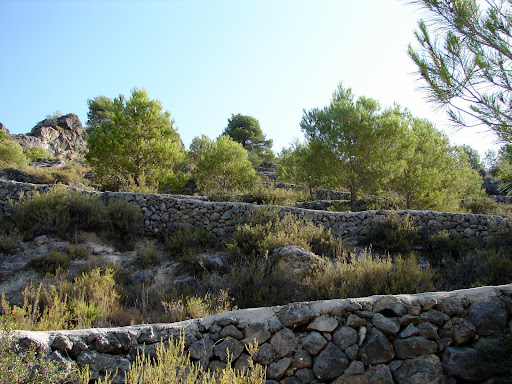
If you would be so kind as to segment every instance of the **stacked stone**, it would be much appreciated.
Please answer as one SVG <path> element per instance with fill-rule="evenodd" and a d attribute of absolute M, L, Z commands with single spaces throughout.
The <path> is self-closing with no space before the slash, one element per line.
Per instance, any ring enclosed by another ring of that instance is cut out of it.
<path fill-rule="evenodd" d="M 368 229 L 394 215 L 398 218 L 411 217 L 413 225 L 428 233 L 434 233 L 445 230 L 453 236 L 459 236 L 483 242 L 502 229 L 510 229 L 512 221 L 498 216 L 427 211 L 406 210 L 395 212 L 386 210 L 355 212 L 333 212 L 313 210 L 294 207 L 268 206 L 282 216 L 291 214 L 298 218 L 306 218 L 318 226 L 330 229 L 333 235 L 347 239 L 353 238 L 362 240 L 367 235 Z M 144 229 L 146 233 L 153 234 L 165 229 L 174 229 L 184 226 L 203 228 L 221 240 L 229 236 L 237 225 L 244 222 L 249 212 L 262 208 L 262 206 L 237 202 L 213 202 L 192 198 L 184 198 L 180 196 L 134 193 L 125 192 L 121 193 L 105 192 L 100 194 L 104 199 L 123 198 L 139 205 L 144 215 Z M 0 180 L 0 213 L 8 212 L 10 202 L 19 200 L 20 196 L 30 194 L 35 191 L 44 192 L 50 189 L 52 185 L 39 185 Z M 83 193 L 99 193 L 95 192 L 83 191 Z"/>
<path fill-rule="evenodd" d="M 231 363 L 238 370 L 248 369 L 251 357 L 246 346 L 257 342 L 258 350 L 252 357 L 253 362 L 266 367 L 267 384 L 344 383 L 454 383 L 458 382 L 479 383 L 492 377 L 495 372 L 492 366 L 484 364 L 477 348 L 497 346 L 494 335 L 512 326 L 512 285 L 496 287 L 487 287 L 444 293 L 390 296 L 376 296 L 364 299 L 351 299 L 291 304 L 281 307 L 242 310 L 174 324 L 160 324 L 120 328 L 51 332 L 22 332 L 19 343 L 22 347 L 34 342 L 52 358 L 69 364 L 72 358 L 80 366 L 89 365 L 95 379 L 110 371 L 119 370 L 115 382 L 123 382 L 125 372 L 141 351 L 154 356 L 156 343 L 183 335 L 191 359 L 205 369 L 217 372 Z"/>

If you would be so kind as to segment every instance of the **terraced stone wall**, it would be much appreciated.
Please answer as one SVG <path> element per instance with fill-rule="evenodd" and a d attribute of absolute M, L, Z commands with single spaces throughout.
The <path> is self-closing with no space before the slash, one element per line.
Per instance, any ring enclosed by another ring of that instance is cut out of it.
<path fill-rule="evenodd" d="M 270 206 L 280 215 L 291 214 L 299 218 L 307 218 L 317 225 L 329 228 L 334 235 L 344 238 L 364 238 L 369 228 L 395 214 L 399 217 L 409 216 L 414 220 L 414 225 L 429 233 L 445 230 L 454 236 L 461 236 L 485 242 L 500 230 L 511 228 L 511 220 L 496 216 L 428 211 L 407 210 L 395 212 L 388 211 L 332 212 L 290 207 Z M 204 228 L 221 240 L 227 237 L 239 223 L 243 223 L 248 213 L 263 207 L 247 203 L 227 202 L 210 202 L 200 198 L 166 195 L 119 192 L 87 192 L 83 192 L 100 194 L 104 199 L 121 198 L 132 201 L 140 206 L 144 215 L 144 229 L 146 233 L 155 233 L 166 228 L 171 229 L 183 226 L 190 226 Z M 51 185 L 39 185 L 0 180 L 0 213 L 9 214 L 10 202 L 19 200 L 21 196 L 28 196 L 35 192 L 44 193 L 50 189 Z"/>
<path fill-rule="evenodd" d="M 19 331 L 18 344 L 24 348 L 33 343 L 53 359 L 66 362 L 73 360 L 80 366 L 89 365 L 95 378 L 104 376 L 106 372 L 118 370 L 116 382 L 123 383 L 124 374 L 141 349 L 150 354 L 154 353 L 157 343 L 184 334 L 190 358 L 207 369 L 215 371 L 227 366 L 227 349 L 232 354 L 234 367 L 241 369 L 247 368 L 249 356 L 244 345 L 257 340 L 260 348 L 251 359 L 267 368 L 267 384 L 342 383 L 395 383 L 399 384 L 420 383 L 481 383 L 496 376 L 502 353 L 487 361 L 477 350 L 486 347 L 495 351 L 500 342 L 499 334 L 512 326 L 512 285 L 485 287 L 449 292 L 427 293 L 414 295 L 376 296 L 365 298 L 296 303 L 277 307 L 239 310 L 209 317 L 170 324 L 157 324 L 105 329 L 92 329 L 75 331 L 38 332 Z"/>

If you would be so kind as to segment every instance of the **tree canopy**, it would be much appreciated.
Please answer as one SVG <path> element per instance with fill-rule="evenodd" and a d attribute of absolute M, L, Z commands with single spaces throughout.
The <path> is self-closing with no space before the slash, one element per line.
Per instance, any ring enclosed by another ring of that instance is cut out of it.
<path fill-rule="evenodd" d="M 382 113 L 378 102 L 370 98 L 362 97 L 356 100 L 350 89 L 346 89 L 340 84 L 334 93 L 330 104 L 322 109 L 315 108 L 309 111 L 305 111 L 301 123 L 301 127 L 307 139 L 314 145 L 318 145 L 320 155 L 326 160 L 327 168 L 316 170 L 324 173 L 329 181 L 329 186 L 334 188 L 347 187 L 351 194 L 351 209 L 355 211 L 357 195 L 362 188 L 368 191 L 374 190 L 402 168 L 401 160 L 396 156 L 400 151 L 398 138 L 402 133 L 405 127 L 394 123 L 392 114 L 386 112 Z"/>
<path fill-rule="evenodd" d="M 101 96 L 89 102 L 90 110 L 88 116 L 93 128 L 88 138 L 89 150 L 85 157 L 95 172 L 95 176 L 107 188 L 115 190 L 123 189 L 132 184 L 138 186 L 147 183 L 161 190 L 176 190 L 181 188 L 186 180 L 179 171 L 178 167 L 185 157 L 184 147 L 177 130 L 173 128 L 174 120 L 170 119 L 170 112 L 162 110 L 161 102 L 148 97 L 147 92 L 143 89 L 134 88 L 131 93 L 131 98 L 127 99 L 122 95 L 112 100 Z M 108 106 L 108 113 L 98 112 L 98 102 Z"/>
<path fill-rule="evenodd" d="M 450 1 L 428 0 L 412 0 L 411 3 L 416 4 L 429 11 L 430 21 L 419 21 L 419 29 L 416 33 L 419 49 L 409 46 L 409 55 L 418 67 L 418 72 L 426 83 L 425 89 L 429 100 L 440 107 L 446 107 L 449 117 L 455 124 L 463 127 L 482 124 L 488 126 L 505 142 L 512 142 L 512 17 L 512 3 L 508 0 L 462 0 Z"/>
<path fill-rule="evenodd" d="M 273 158 L 273 154 L 271 149 L 273 144 L 272 140 L 267 140 L 261 128 L 258 120 L 250 116 L 238 114 L 233 114 L 228 120 L 228 124 L 222 134 L 230 136 L 235 141 L 239 143 L 255 158 L 254 163 L 266 159 Z"/>
<path fill-rule="evenodd" d="M 199 188 L 209 194 L 224 194 L 238 192 L 244 192 L 254 184 L 257 179 L 257 175 L 250 162 L 247 157 L 247 151 L 243 148 L 241 144 L 234 141 L 227 135 L 223 135 L 206 147 L 199 158 L 196 167 L 192 170 L 192 174 Z"/>

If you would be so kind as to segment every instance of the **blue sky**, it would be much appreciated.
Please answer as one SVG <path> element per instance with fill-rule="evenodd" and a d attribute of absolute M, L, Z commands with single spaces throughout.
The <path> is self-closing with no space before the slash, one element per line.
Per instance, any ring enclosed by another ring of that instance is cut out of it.
<path fill-rule="evenodd" d="M 145 88 L 151 98 L 159 99 L 175 120 L 178 131 L 187 147 L 193 137 L 203 134 L 215 138 L 221 134 L 231 114 L 241 113 L 257 118 L 265 134 L 274 141 L 274 149 L 278 151 L 295 137 L 302 138 L 299 124 L 303 109 L 326 106 L 339 81 L 352 89 L 356 96 L 364 95 L 379 100 L 384 108 L 395 102 L 409 108 L 416 116 L 428 118 L 449 134 L 454 144 L 468 143 L 482 153 L 493 146 L 494 135 L 466 130 L 459 132 L 451 131 L 443 111 L 436 113 L 417 89 L 421 84 L 413 73 L 416 69 L 406 54 L 407 45 L 414 41 L 413 32 L 422 13 L 404 0 L 167 0 L 125 1 L 103 0 L 0 0 L 0 121 L 13 133 L 27 133 L 38 122 L 57 110 L 78 115 L 84 125 L 87 120 L 87 100 L 102 95 L 113 98 L 121 94 L 128 95 L 134 86 Z"/>

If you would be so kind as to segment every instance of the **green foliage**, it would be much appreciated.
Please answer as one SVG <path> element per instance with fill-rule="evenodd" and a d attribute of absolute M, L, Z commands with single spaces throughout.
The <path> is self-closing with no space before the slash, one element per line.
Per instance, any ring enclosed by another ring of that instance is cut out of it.
<path fill-rule="evenodd" d="M 482 359 L 482 366 L 490 372 L 494 372 L 493 377 L 499 376 L 504 379 L 506 384 L 508 378 L 512 377 L 512 335 L 509 330 L 492 335 L 491 337 L 484 340 L 485 341 L 476 347 Z"/>
<path fill-rule="evenodd" d="M 170 120 L 170 113 L 162 111 L 161 101 L 155 100 L 150 100 L 145 90 L 134 88 L 130 99 L 126 100 L 122 95 L 114 99 L 112 103 L 104 108 L 113 110 L 100 115 L 94 120 L 95 110 L 90 110 L 89 120 L 94 122 L 94 129 L 88 137 L 89 152 L 85 155 L 87 160 L 95 172 L 95 177 L 109 189 L 118 190 L 132 182 L 138 184 L 140 177 L 144 178 L 145 183 L 152 184 L 160 190 L 180 190 L 186 182 L 186 178 L 179 169 L 185 157 L 185 152 L 178 132 L 173 128 L 174 120 Z M 92 105 L 97 106 L 93 100 Z"/>
<path fill-rule="evenodd" d="M 172 257 L 180 258 L 184 257 L 208 250 L 214 243 L 214 238 L 209 233 L 202 229 L 198 228 L 182 227 L 173 232 L 166 232 L 162 234 L 164 243 L 166 249 Z"/>
<path fill-rule="evenodd" d="M 411 3 L 419 5 L 428 12 L 429 22 L 420 21 L 416 37 L 419 46 L 417 50 L 410 46 L 408 52 L 418 69 L 418 73 L 426 83 L 425 89 L 429 100 L 438 106 L 445 107 L 451 120 L 456 124 L 464 127 L 482 124 L 487 126 L 497 134 L 503 141 L 510 142 L 512 138 L 512 89 L 509 79 L 509 69 L 512 63 L 512 20 L 509 16 L 512 9 L 512 4 L 508 1 L 483 1 L 475 0 L 457 1 L 415 0 Z"/>
<path fill-rule="evenodd" d="M 463 152 L 467 155 L 468 163 L 469 167 L 473 170 L 478 172 L 482 170 L 484 168 L 480 158 L 480 156 L 477 150 L 468 145 L 465 144 L 459 147 L 455 147 L 459 150 Z"/>
<path fill-rule="evenodd" d="M 283 305 L 295 301 L 300 301 L 304 292 L 300 283 L 285 274 L 280 270 L 272 268 L 266 253 L 262 258 L 239 261 L 232 267 L 228 275 L 224 279 L 229 291 L 233 296 L 235 304 L 241 308 L 252 308 L 279 305 Z"/>
<path fill-rule="evenodd" d="M 436 271 L 435 285 L 439 289 L 460 289 L 475 286 L 495 285 L 508 284 L 512 279 L 512 260 L 509 252 L 494 248 L 489 248 L 465 253 L 457 259 L 453 258 L 445 258 Z"/>
<path fill-rule="evenodd" d="M 249 153 L 249 158 L 253 165 L 258 165 L 263 161 L 273 161 L 274 155 L 271 149 L 272 145 L 272 140 L 266 140 L 265 136 L 261 130 L 259 122 L 254 117 L 239 114 L 235 115 L 233 114 L 228 120 L 228 124 L 222 134 L 230 136 L 235 141 L 241 144 Z"/>
<path fill-rule="evenodd" d="M 233 299 L 229 297 L 226 291 L 222 290 L 216 294 L 206 293 L 203 297 L 197 296 L 179 296 L 179 297 L 162 302 L 167 322 L 176 322 L 209 316 L 238 309 L 237 307 L 232 305 Z"/>
<path fill-rule="evenodd" d="M 378 294 L 392 294 L 425 292 L 433 290 L 432 279 L 433 272 L 429 267 L 421 269 L 416 258 L 412 256 L 404 259 L 399 256 L 393 260 L 389 257 L 380 258 L 374 257 L 368 251 L 360 255 L 345 254 L 331 263 L 327 264 L 325 268 L 316 271 L 305 281 L 308 300 L 331 299 L 351 297 L 363 297 Z"/>
<path fill-rule="evenodd" d="M 130 369 L 126 376 L 125 384 L 140 384 L 151 383 L 174 384 L 259 384 L 266 382 L 266 371 L 260 364 L 254 364 L 251 358 L 249 359 L 249 371 L 233 369 L 231 365 L 231 360 L 229 360 L 227 367 L 216 373 L 210 372 L 204 372 L 200 365 L 193 363 L 187 353 L 185 353 L 185 341 L 183 336 L 177 340 L 170 339 L 167 343 L 160 343 L 156 345 L 155 353 L 155 357 L 152 357 L 148 354 L 140 353 L 137 357 L 135 363 L 130 366 Z M 257 344 L 246 346 L 247 351 L 252 358 L 257 349 Z M 101 381 L 105 384 L 111 384 L 111 380 Z"/>
<path fill-rule="evenodd" d="M 243 192 L 249 189 L 257 180 L 257 175 L 247 157 L 247 153 L 242 146 L 242 145 L 234 141 L 228 136 L 222 136 L 212 143 L 203 153 L 192 173 L 198 187 L 203 191 L 209 194 L 230 194 Z"/>
<path fill-rule="evenodd" d="M 389 252 L 407 253 L 411 251 L 416 242 L 420 239 L 419 229 L 413 225 L 413 219 L 408 216 L 401 218 L 395 215 L 390 215 L 388 219 L 380 222 L 375 225 L 368 228 L 368 232 L 367 239 L 368 243 L 377 248 Z"/>
<path fill-rule="evenodd" d="M 15 205 L 12 219 L 13 223 L 24 238 L 33 238 L 39 235 L 56 235 L 64 239 L 75 239 L 78 230 L 95 231 L 116 242 L 122 247 L 131 247 L 143 225 L 143 215 L 138 206 L 123 199 L 117 199 L 111 200 L 106 204 L 96 195 L 87 194 L 75 191 L 62 187 L 55 187 L 45 194 L 37 194 Z"/>
<path fill-rule="evenodd" d="M 1 325 L 7 320 L 12 321 L 15 329 L 44 330 L 88 328 L 94 326 L 104 326 L 114 324 L 118 321 L 121 310 L 119 299 L 114 278 L 114 271 L 111 267 L 103 271 L 99 267 L 74 278 L 73 282 L 69 282 L 60 270 L 54 276 L 36 286 L 31 284 L 23 292 L 23 304 L 19 306 L 10 306 L 3 297 L 0 304 L 1 314 L 0 321 Z"/>
<path fill-rule="evenodd" d="M 440 266 L 449 259 L 458 260 L 476 248 L 477 244 L 473 241 L 467 238 L 460 236 L 453 236 L 447 231 L 445 230 L 431 235 L 424 239 L 425 249 L 429 262 L 434 266 Z"/>
<path fill-rule="evenodd" d="M 40 256 L 38 256 L 30 261 L 30 266 L 42 275 L 51 274 L 55 274 L 60 269 L 67 270 L 72 260 L 86 260 L 91 257 L 90 253 L 85 248 L 78 246 L 69 245 L 63 248 L 50 248 L 47 253 Z"/>
<path fill-rule="evenodd" d="M 159 264 L 162 260 L 162 256 L 160 251 L 156 248 L 148 241 L 144 241 L 138 244 L 137 247 L 135 257 L 136 257 L 137 265 L 143 269 L 150 269 L 155 266 Z"/>
<path fill-rule="evenodd" d="M 346 89 L 340 84 L 334 93 L 330 105 L 322 109 L 314 109 L 304 113 L 301 123 L 301 127 L 307 139 L 319 148 L 317 156 L 321 156 L 327 166 L 316 171 L 323 172 L 330 182 L 328 186 L 332 188 L 348 188 L 351 194 L 351 209 L 355 212 L 357 195 L 363 188 L 367 192 L 375 191 L 396 173 L 402 171 L 404 164 L 400 154 L 405 150 L 403 137 L 407 127 L 401 123 L 400 116 L 397 109 L 380 112 L 380 107 L 377 101 L 364 97 L 355 100 L 351 89 Z"/>
<path fill-rule="evenodd" d="M 304 200 L 304 193 L 300 190 L 296 189 L 292 189 L 278 188 L 272 185 L 255 184 L 255 185 L 250 192 L 251 195 L 254 199 L 256 204 L 285 206 L 295 202 Z"/>
<path fill-rule="evenodd" d="M 0 230 L 0 254 L 13 254 L 17 249 L 19 245 L 20 241 L 20 237 L 17 231 L 13 230 L 10 230 L 3 233 Z"/>
<path fill-rule="evenodd" d="M 296 218 L 288 213 L 281 218 L 272 209 L 260 209 L 248 214 L 245 223 L 236 227 L 231 237 L 226 243 L 226 250 L 237 259 L 246 259 L 263 258 L 277 248 L 282 246 L 295 245 L 323 256 L 334 257 L 342 250 L 342 241 L 324 229 L 317 227 L 310 221 Z"/>
<path fill-rule="evenodd" d="M 427 120 L 414 118 L 410 113 L 404 111 L 401 115 L 402 122 L 408 126 L 407 141 L 410 151 L 404 151 L 405 168 L 403 172 L 395 175 L 389 183 L 389 187 L 402 195 L 406 201 L 406 208 L 419 209 L 452 210 L 457 208 L 460 198 L 479 193 L 482 181 L 477 172 L 471 170 L 467 154 L 461 150 L 454 150 L 450 147 L 448 137 L 440 132 Z"/>
<path fill-rule="evenodd" d="M 25 155 L 28 159 L 29 161 L 33 161 L 37 159 L 47 159 L 51 158 L 47 151 L 40 147 L 34 147 L 29 149 L 23 150 L 23 151 Z"/>
<path fill-rule="evenodd" d="M 475 214 L 496 215 L 506 217 L 512 217 L 512 208 L 509 204 L 499 203 L 493 199 L 489 197 L 483 196 L 475 196 L 465 200 L 461 204 L 463 209 L 464 209 L 471 213 Z"/>
<path fill-rule="evenodd" d="M 28 173 L 32 178 L 37 180 L 36 183 L 45 184 L 65 184 L 69 185 L 73 183 L 80 183 L 85 185 L 89 185 L 91 184 L 90 180 L 83 178 L 88 169 L 75 162 L 69 162 L 59 168 L 55 168 L 51 167 L 47 168 L 37 168 L 30 166 L 24 166 L 20 167 L 21 171 Z"/>
<path fill-rule="evenodd" d="M 407 202 L 405 196 L 395 191 L 381 191 L 367 204 L 366 209 L 369 210 L 402 210 L 407 208 Z"/>
<path fill-rule="evenodd" d="M 279 165 L 276 170 L 280 180 L 291 182 L 306 186 L 309 190 L 310 198 L 314 199 L 313 191 L 317 188 L 324 186 L 328 184 L 328 176 L 324 173 L 318 171 L 329 166 L 327 158 L 321 155 L 322 146 L 317 141 L 309 142 L 303 144 L 296 141 L 289 148 L 284 150 L 280 160 Z"/>
<path fill-rule="evenodd" d="M 12 167 L 18 167 L 22 165 L 27 163 L 27 158 L 20 144 L 11 138 L 11 136 L 6 132 L 0 129 L 0 169 Z"/>
<path fill-rule="evenodd" d="M 43 351 L 38 351 L 34 343 L 27 350 L 22 350 L 13 342 L 14 336 L 11 325 L 4 317 L 3 327 L 0 338 L 0 383 L 5 384 L 9 383 L 24 384 L 40 383 L 49 384 L 57 384 L 66 383 L 85 384 L 89 382 L 74 362 L 69 371 L 61 363 L 45 358 Z"/>
<path fill-rule="evenodd" d="M 194 137 L 189 147 L 188 156 L 191 163 L 194 167 L 199 161 L 204 153 L 211 149 L 214 141 L 204 134 L 199 137 Z"/>
<path fill-rule="evenodd" d="M 93 230 L 99 226 L 101 221 L 101 203 L 98 196 L 93 196 L 74 191 L 64 187 L 55 187 L 47 193 L 43 194 L 37 194 L 15 205 L 13 215 L 13 221 L 16 226 L 24 238 L 32 238 L 43 234 L 56 235 L 65 239 L 74 237 L 78 230 Z"/>

